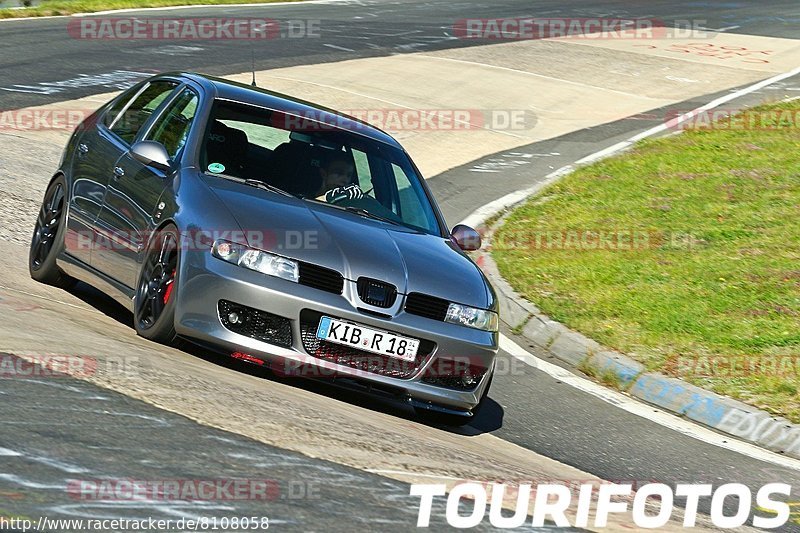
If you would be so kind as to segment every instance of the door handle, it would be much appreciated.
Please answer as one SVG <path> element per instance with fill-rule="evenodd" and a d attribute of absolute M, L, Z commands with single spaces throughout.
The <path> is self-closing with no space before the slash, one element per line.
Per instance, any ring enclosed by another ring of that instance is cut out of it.
<path fill-rule="evenodd" d="M 114 175 L 118 178 L 122 178 L 125 174 L 125 173 L 124 169 L 118 166 L 117 166 L 113 168 Z"/>
<path fill-rule="evenodd" d="M 85 155 L 89 152 L 89 148 L 86 144 L 82 143 L 78 145 L 78 150 L 81 156 Z"/>

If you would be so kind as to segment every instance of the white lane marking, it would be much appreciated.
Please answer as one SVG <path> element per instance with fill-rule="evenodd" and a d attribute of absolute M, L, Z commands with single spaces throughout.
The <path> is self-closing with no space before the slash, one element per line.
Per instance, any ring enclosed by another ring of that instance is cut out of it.
<path fill-rule="evenodd" d="M 32 84 L 16 84 L 9 87 L 0 87 L 0 90 L 15 92 L 42 94 L 46 95 L 63 92 L 72 89 L 99 86 L 112 89 L 124 90 L 133 85 L 141 79 L 152 76 L 153 72 L 145 72 L 121 70 L 117 70 L 112 72 L 93 75 L 81 74 L 72 79 L 47 82 L 36 82 Z"/>
<path fill-rule="evenodd" d="M 469 169 L 470 172 L 487 173 L 497 173 L 503 170 L 510 170 L 531 163 L 531 159 L 543 158 L 561 155 L 557 152 L 552 152 L 548 154 L 516 152 L 506 152 L 497 157 L 492 157 L 481 163 L 475 165 Z"/>
<path fill-rule="evenodd" d="M 126 49 L 119 49 L 120 52 L 131 54 L 155 54 L 177 56 L 187 56 L 195 53 L 204 51 L 204 48 L 195 46 L 169 45 L 161 47 L 128 50 Z"/>
<path fill-rule="evenodd" d="M 331 44 L 323 44 L 323 46 L 338 50 L 350 52 L 354 52 L 354 50 L 352 49 L 347 48 Z"/>
<path fill-rule="evenodd" d="M 800 66 L 791 71 L 772 77 L 740 90 L 716 99 L 676 118 L 644 131 L 626 140 L 600 151 L 578 160 L 575 164 L 580 165 L 591 163 L 632 146 L 637 142 L 674 128 L 686 121 L 704 112 L 718 107 L 726 103 L 764 88 L 770 85 L 800 74 Z"/>
<path fill-rule="evenodd" d="M 412 30 L 396 33 L 391 33 L 369 32 L 364 32 L 365 35 L 368 35 L 380 37 L 397 37 L 404 36 L 421 33 L 422 30 Z"/>
<path fill-rule="evenodd" d="M 82 467 L 59 461 L 52 458 L 34 455 L 23 454 L 23 458 L 57 469 L 70 474 L 81 474 L 91 472 L 87 469 Z"/>
<path fill-rule="evenodd" d="M 20 456 L 23 455 L 19 452 L 5 448 L 0 447 L 0 456 L 7 457 L 16 456 Z"/>
<path fill-rule="evenodd" d="M 635 142 L 664 131 L 669 128 L 681 123 L 705 111 L 709 110 L 746 95 L 750 94 L 768 86 L 800 74 L 800 66 L 790 71 L 783 73 L 761 81 L 722 97 L 718 98 L 695 110 L 680 116 L 675 122 L 671 121 L 645 131 L 632 137 L 630 141 Z"/>
<path fill-rule="evenodd" d="M 60 484 L 50 484 L 40 483 L 23 478 L 14 474 L 0 473 L 0 479 L 26 488 L 52 490 L 64 490 L 66 487 L 66 483 Z"/>
<path fill-rule="evenodd" d="M 697 26 L 696 29 L 701 30 L 715 32 L 724 32 L 740 28 L 740 26 L 738 25 L 731 25 L 733 26 L 729 26 L 721 28 L 715 29 L 703 27 L 701 26 Z"/>
<path fill-rule="evenodd" d="M 589 163 L 613 155 L 630 147 L 639 141 L 663 132 L 675 127 L 699 114 L 771 85 L 800 74 L 800 66 L 788 72 L 777 75 L 719 98 L 680 116 L 668 122 L 649 129 L 623 141 L 578 160 L 574 164 L 565 166 L 549 174 L 540 182 L 528 188 L 510 193 L 479 208 L 463 220 L 460 224 L 476 227 L 492 216 L 524 200 L 574 170 L 575 166 Z"/>
<path fill-rule="evenodd" d="M 686 78 L 675 76 L 668 75 L 665 78 L 672 81 L 675 81 L 683 83 L 710 83 L 707 81 L 698 80 L 687 78 Z"/>
<path fill-rule="evenodd" d="M 633 398 L 577 375 L 566 369 L 538 358 L 501 333 L 500 338 L 500 348 L 519 360 L 547 374 L 563 383 L 596 397 L 614 406 L 697 440 L 759 460 L 794 470 L 800 471 L 800 460 L 780 455 L 736 439 L 735 437 L 721 434 L 637 400 Z"/>
<path fill-rule="evenodd" d="M 590 89 L 609 92 L 622 95 L 627 97 L 664 102 L 664 98 L 655 98 L 641 95 L 578 82 L 571 81 L 566 79 L 548 76 L 532 72 L 480 62 L 443 57 L 431 56 L 417 53 L 417 57 L 423 57 L 436 60 L 462 63 L 481 66 L 489 68 L 502 70 L 550 80 Z"/>
<path fill-rule="evenodd" d="M 35 294 L 21 290 L 12 288 L 6 286 L 0 285 L 0 290 L 5 290 L 21 294 L 35 298 L 46 300 L 46 301 L 56 303 L 83 310 L 92 310 L 93 308 L 87 305 L 85 306 L 81 306 L 58 300 L 51 297 L 44 296 Z"/>

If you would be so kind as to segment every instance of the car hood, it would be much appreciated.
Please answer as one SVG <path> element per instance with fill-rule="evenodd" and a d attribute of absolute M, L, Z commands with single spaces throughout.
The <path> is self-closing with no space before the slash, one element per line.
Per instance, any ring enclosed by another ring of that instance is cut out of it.
<path fill-rule="evenodd" d="M 475 307 L 490 308 L 494 307 L 494 297 L 483 274 L 477 266 L 448 239 L 367 218 L 335 208 L 252 187 L 221 178 L 206 176 L 205 181 L 235 218 L 249 246 L 336 270 L 349 280 L 367 277 L 391 283 L 402 293 L 418 292 Z"/>

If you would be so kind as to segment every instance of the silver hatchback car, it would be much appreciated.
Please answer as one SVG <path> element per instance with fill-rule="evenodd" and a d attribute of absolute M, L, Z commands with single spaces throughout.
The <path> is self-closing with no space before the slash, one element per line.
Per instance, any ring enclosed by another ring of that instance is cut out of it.
<path fill-rule="evenodd" d="M 48 187 L 32 240 L 29 264 L 33 279 L 67 288 L 78 279 L 98 287 L 131 309 L 138 335 L 167 344 L 183 338 L 282 374 L 332 380 L 403 400 L 428 419 L 453 426 L 469 422 L 488 392 L 498 346 L 498 317 L 495 293 L 476 264 L 463 252 L 480 247 L 478 232 L 461 225 L 449 232 L 424 180 L 404 149 L 390 135 L 344 114 L 262 89 L 196 74 L 174 73 L 150 78 L 110 101 L 77 128 Z"/>

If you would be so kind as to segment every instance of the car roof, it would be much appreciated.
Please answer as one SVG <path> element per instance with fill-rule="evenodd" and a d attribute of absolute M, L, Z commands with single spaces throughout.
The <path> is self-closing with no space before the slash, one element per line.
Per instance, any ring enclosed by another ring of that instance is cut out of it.
<path fill-rule="evenodd" d="M 216 97 L 236 102 L 258 106 L 317 121 L 344 131 L 352 132 L 383 143 L 402 149 L 401 145 L 390 135 L 378 128 L 356 118 L 332 109 L 270 90 L 207 75 L 189 72 L 164 73 L 160 76 L 182 77 L 187 78 L 199 84 L 211 92 L 216 93 Z"/>

